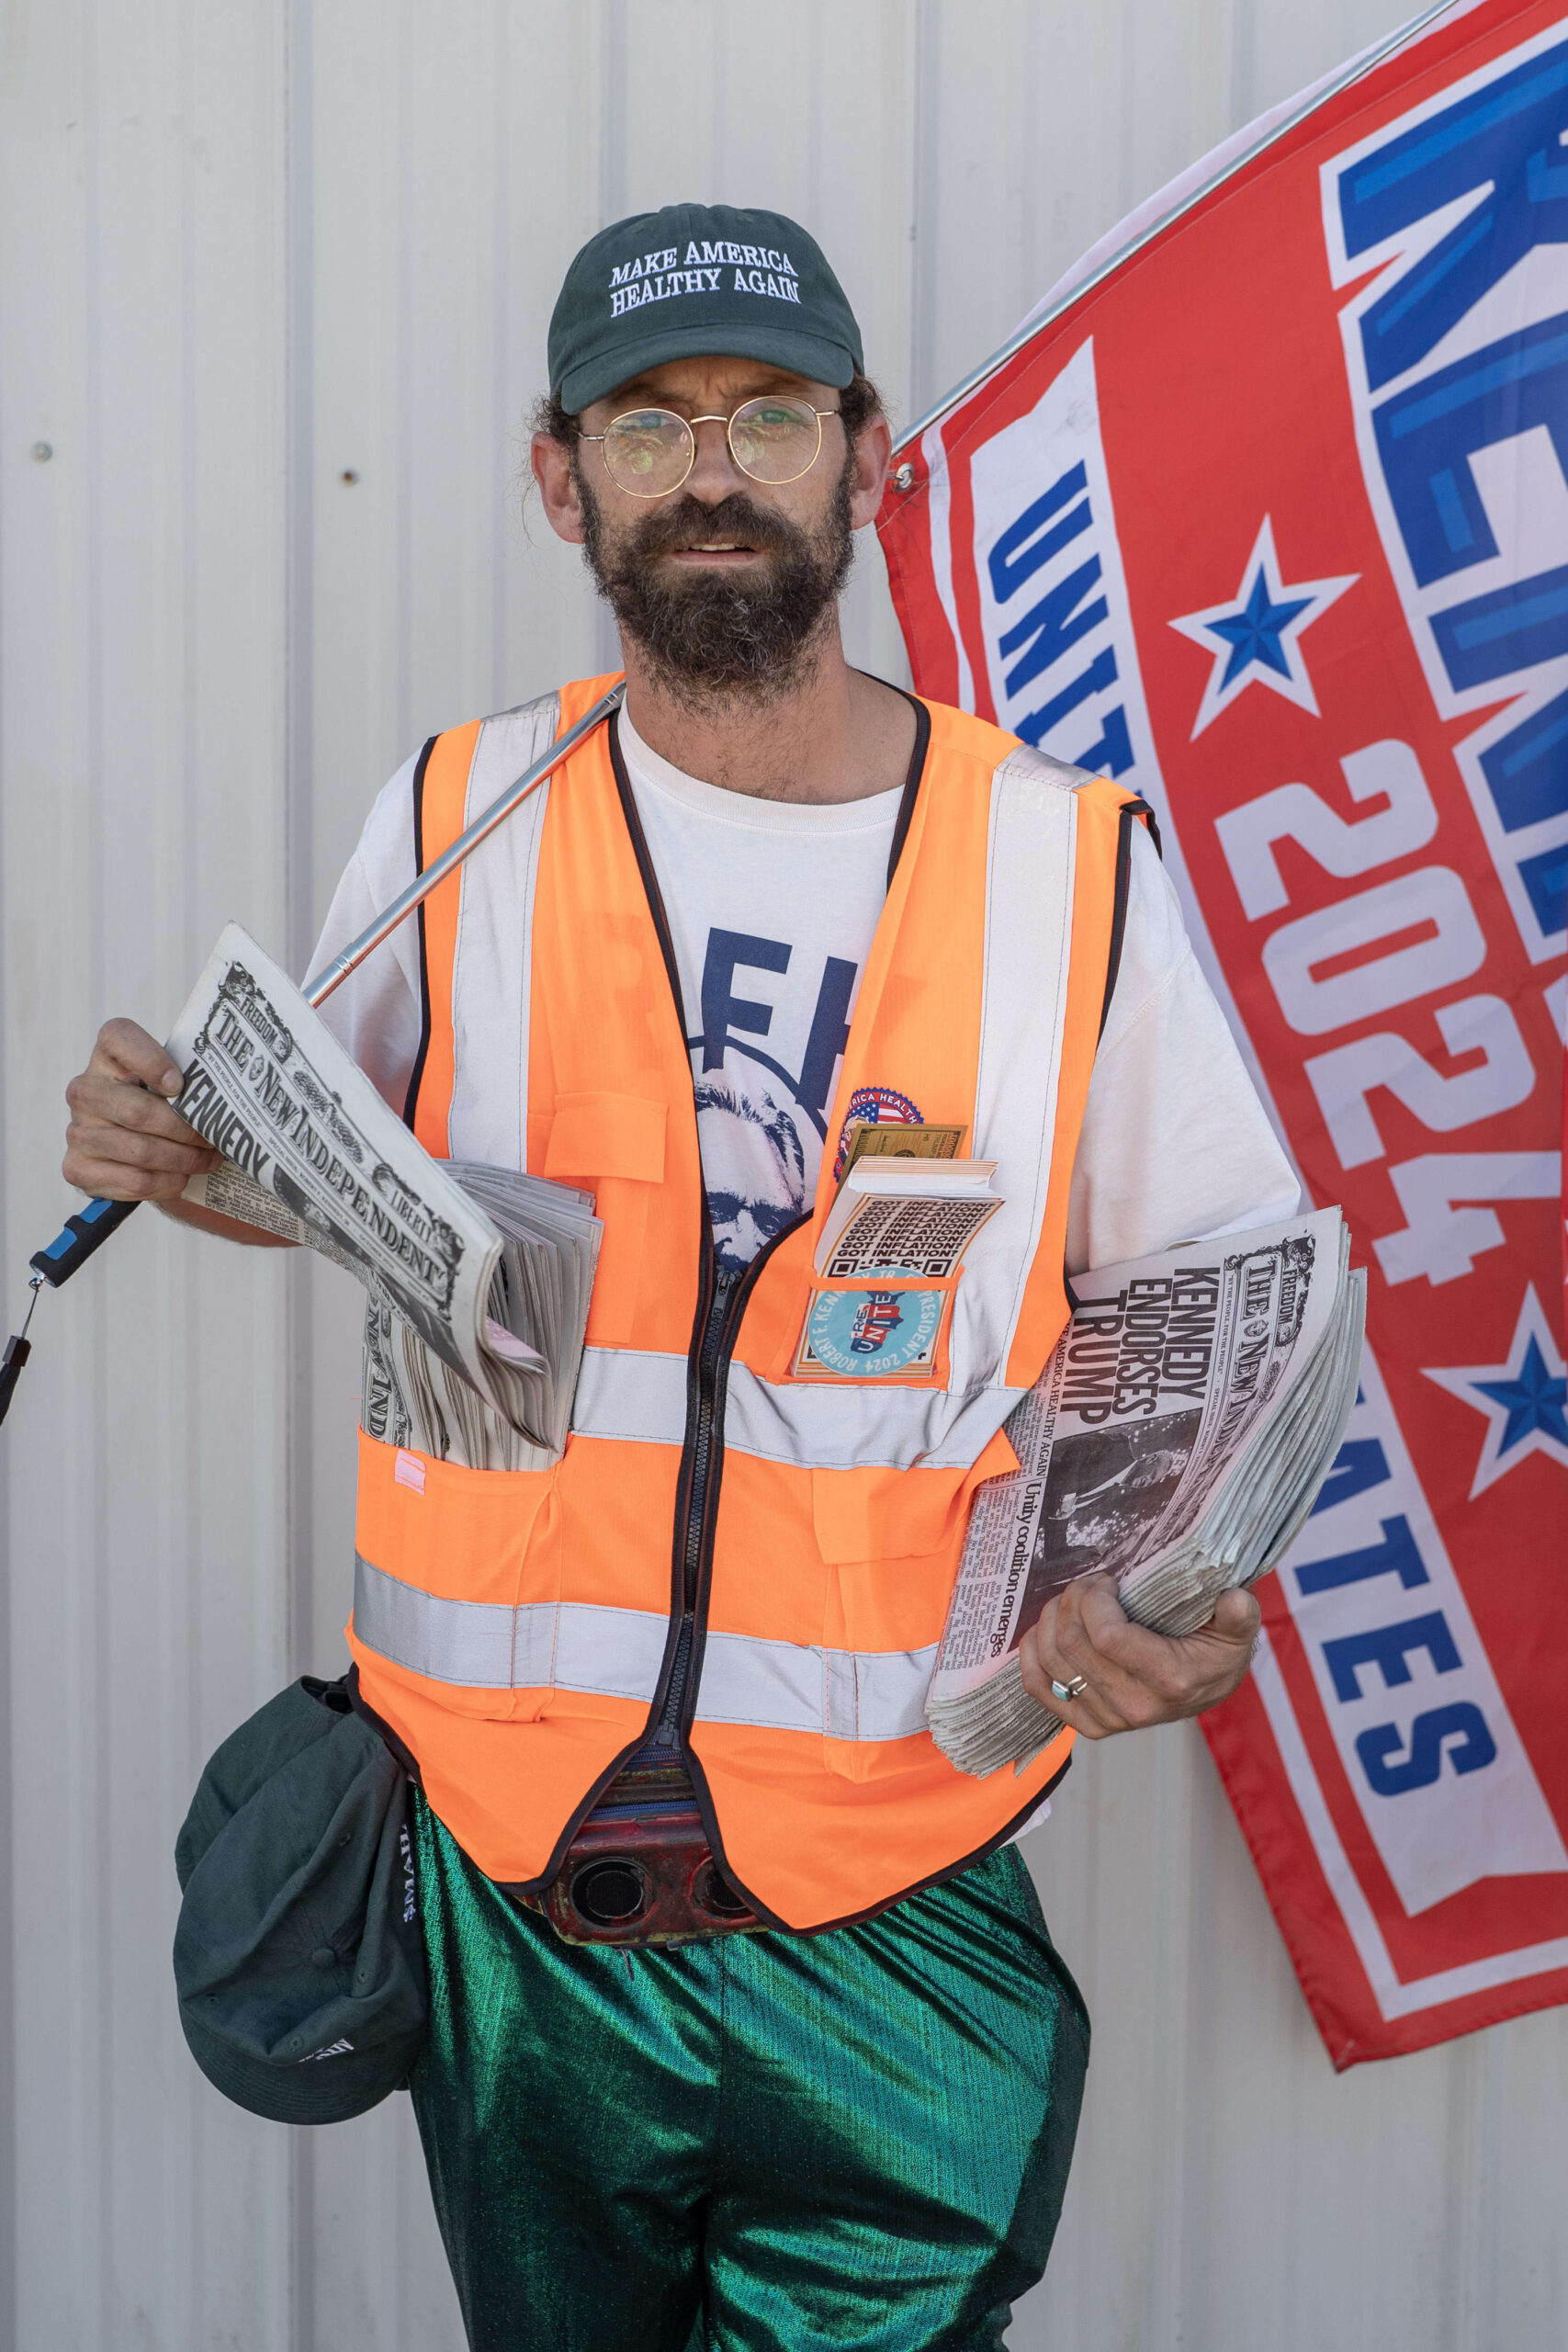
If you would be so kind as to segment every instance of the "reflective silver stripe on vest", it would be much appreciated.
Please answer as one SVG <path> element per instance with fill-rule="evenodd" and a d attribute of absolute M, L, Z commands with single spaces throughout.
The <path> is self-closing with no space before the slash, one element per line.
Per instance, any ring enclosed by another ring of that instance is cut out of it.
<path fill-rule="evenodd" d="M 525 1167 L 525 1120 L 529 1081 L 529 991 L 532 923 L 541 844 L 553 780 L 547 778 L 463 865 L 452 992 L 455 1032 L 455 1071 L 448 1125 L 451 1157 L 509 1169 Z M 470 822 L 546 750 L 559 731 L 559 695 L 555 693 L 484 720 L 476 741 L 468 784 L 463 822 Z"/>
<path fill-rule="evenodd" d="M 573 1432 L 597 1438 L 664 1443 L 679 1447 L 684 1442 L 689 1363 L 684 1354 L 588 1347 L 584 1351 L 570 1420 Z"/>
<path fill-rule="evenodd" d="M 1024 1393 L 999 1387 L 983 1388 L 968 1397 L 945 1391 L 852 1383 L 774 1385 L 736 1362 L 729 1370 L 725 1419 L 725 1448 L 773 1461 L 825 1469 L 942 1467 L 968 1469 Z"/>
<path fill-rule="evenodd" d="M 697 1721 L 824 1735 L 845 1740 L 893 1740 L 926 1731 L 924 1702 L 935 1664 L 937 1645 L 911 1653 L 852 1652 L 709 1631 L 705 1635 L 696 1713 Z"/>
<path fill-rule="evenodd" d="M 356 1555 L 353 1627 L 360 1644 L 409 1670 L 455 1686 L 500 1690 L 548 1687 L 651 1702 L 658 1682 L 669 1623 L 660 1613 L 578 1603 L 508 1606 L 440 1599 L 387 1574 Z M 867 1740 L 897 1739 L 924 1731 L 924 1698 L 935 1664 L 936 1645 L 913 1653 L 856 1653 L 712 1632 L 706 1636 L 698 1708 L 699 1720 Z"/>
<path fill-rule="evenodd" d="M 358 1641 L 392 1662 L 435 1680 L 466 1687 L 498 1689 L 548 1687 L 651 1702 L 657 1688 L 669 1624 L 662 1613 L 578 1603 L 509 1606 L 440 1599 L 385 1573 L 356 1555 L 353 1626 Z"/>
<path fill-rule="evenodd" d="M 995 1186 L 1005 1204 L 970 1242 L 955 1297 L 949 1338 L 951 1387 L 959 1392 L 1002 1383 L 1041 1233 L 1050 1179 L 1070 961 L 1077 823 L 1076 771 L 1024 749 L 1003 760 L 993 775 L 987 858 L 983 992 L 972 1154 L 998 1161 Z"/>
<path fill-rule="evenodd" d="M 726 1449 L 786 1464 L 831 1469 L 971 1466 L 1024 1393 L 994 1386 L 964 1397 L 945 1391 L 838 1385 L 816 1388 L 772 1384 L 737 1362 L 729 1371 L 724 1430 Z M 684 1439 L 688 1374 L 687 1358 L 671 1353 L 588 1347 L 585 1351 L 571 1417 L 573 1433 L 604 1439 L 681 1445 Z"/>

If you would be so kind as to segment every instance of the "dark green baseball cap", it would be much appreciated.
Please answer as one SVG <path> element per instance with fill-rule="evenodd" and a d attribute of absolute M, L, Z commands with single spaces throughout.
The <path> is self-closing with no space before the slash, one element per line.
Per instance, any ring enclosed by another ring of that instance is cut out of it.
<path fill-rule="evenodd" d="M 220 2092 L 254 2113 L 301 2125 L 343 2120 L 365 2111 L 404 2084 L 427 2031 L 427 1976 L 417 1906 L 407 1774 L 375 1730 L 352 1711 L 345 1683 L 302 1679 L 266 1704 L 220 1747 L 206 1767 L 175 1849 L 183 1897 L 173 1954 L 182 2027 L 195 2060 Z"/>
<path fill-rule="evenodd" d="M 600 232 L 580 250 L 569 269 L 552 316 L 547 344 L 551 393 L 573 414 L 651 368 L 682 357 L 714 356 L 751 357 L 841 390 L 863 367 L 862 339 L 852 309 L 819 248 L 804 228 L 782 214 L 755 209 L 682 204 L 628 217 Z"/>

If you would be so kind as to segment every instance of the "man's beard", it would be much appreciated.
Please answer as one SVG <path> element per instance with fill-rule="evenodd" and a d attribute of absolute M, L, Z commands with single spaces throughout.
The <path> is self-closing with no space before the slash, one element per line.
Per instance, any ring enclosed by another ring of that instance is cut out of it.
<path fill-rule="evenodd" d="M 827 614 L 836 602 L 853 561 L 849 462 L 845 463 L 821 528 L 813 534 L 739 492 L 710 506 L 687 494 L 661 502 L 611 547 L 593 491 L 577 469 L 585 561 L 626 636 L 637 643 L 665 691 L 692 705 L 773 698 L 789 691 L 815 662 Z M 726 539 L 766 553 L 766 564 L 734 571 L 721 569 L 687 574 L 659 560 L 673 551 Z"/>

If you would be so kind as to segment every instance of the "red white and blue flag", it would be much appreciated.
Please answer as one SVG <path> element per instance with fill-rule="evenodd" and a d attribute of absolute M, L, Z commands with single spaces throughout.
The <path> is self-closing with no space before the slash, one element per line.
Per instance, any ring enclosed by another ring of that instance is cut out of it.
<path fill-rule="evenodd" d="M 1343 1202 L 1371 1285 L 1369 1350 L 1354 1421 L 1307 1532 L 1261 1591 L 1266 1628 L 1252 1680 L 1203 1726 L 1335 2064 L 1390 2055 L 1568 1997 L 1568 1400 L 1563 1364 L 1562 1155 L 1568 858 L 1568 14 L 1553 6 L 1478 0 L 1442 10 L 1234 141 L 1104 243 L 971 386 L 907 442 L 879 528 L 919 688 L 981 713 L 1057 756 L 1125 778 L 1155 805 L 1194 940 L 1314 1204 Z"/>

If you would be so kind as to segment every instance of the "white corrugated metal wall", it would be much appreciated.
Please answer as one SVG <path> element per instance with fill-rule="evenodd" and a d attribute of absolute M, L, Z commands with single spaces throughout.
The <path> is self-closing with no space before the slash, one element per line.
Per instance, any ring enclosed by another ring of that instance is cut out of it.
<path fill-rule="evenodd" d="M 873 368 L 905 418 L 942 390 L 1120 214 L 1236 126 L 1387 28 L 1391 0 L 6 0 L 0 14 L 0 397 L 6 1297 L 62 1213 L 60 1086 L 111 1010 L 164 1024 L 227 915 L 304 965 L 324 902 L 374 789 L 426 733 L 598 665 L 609 641 L 571 558 L 519 521 L 515 482 L 551 299 L 569 254 L 604 220 L 680 195 L 779 205 L 818 231 L 859 309 Z M 317 2136 L 251 2122 L 206 2090 L 185 2054 L 169 1993 L 173 1837 L 205 1753 L 294 1670 L 334 1670 L 348 1596 L 355 1314 L 334 1276 L 194 1241 L 146 1213 L 36 1325 L 37 1352 L 6 1435 L 10 1801 L 0 1813 L 3 1953 L 0 2328 L 21 2352 L 446 2352 L 459 2338 L 405 2101 Z M 1568 2338 L 1562 2207 L 1568 2156 L 1561 2013 L 1337 2081 L 1327 2066 L 1196 1731 L 1189 1725 L 1087 1755 L 1032 1853 L 1059 1942 L 1088 1989 L 1098 2031 L 1081 2149 L 1050 2278 L 1018 2315 L 1010 2342 L 1097 2352 L 1556 2352 Z M 902 657 L 872 548 L 851 594 L 858 658 L 894 675 Z"/>

